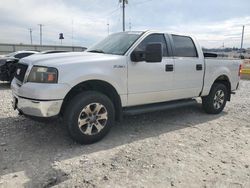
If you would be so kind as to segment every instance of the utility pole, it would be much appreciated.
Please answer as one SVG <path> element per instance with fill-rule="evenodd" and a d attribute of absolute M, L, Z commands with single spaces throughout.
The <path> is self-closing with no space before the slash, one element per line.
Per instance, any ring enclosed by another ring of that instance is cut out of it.
<path fill-rule="evenodd" d="M 120 3 L 122 3 L 123 17 L 123 33 L 125 30 L 125 4 L 128 4 L 128 0 L 119 0 Z"/>
<path fill-rule="evenodd" d="M 72 34 L 71 32 L 72 36 L 72 48 L 74 44 L 74 20 L 72 18 Z"/>
<path fill-rule="evenodd" d="M 129 31 L 131 31 L 131 20 L 129 18 Z"/>
<path fill-rule="evenodd" d="M 243 24 L 242 32 L 241 45 L 241 52 L 243 48 L 243 46 L 244 34 L 244 30 L 245 26 Z"/>
<path fill-rule="evenodd" d="M 30 35 L 30 39 L 31 45 L 33 44 L 32 37 L 32 28 L 29 28 Z"/>
<path fill-rule="evenodd" d="M 40 45 L 42 45 L 42 27 L 45 25 L 39 24 L 38 24 L 40 28 Z"/>
<path fill-rule="evenodd" d="M 109 36 L 109 22 L 107 22 L 107 30 Z"/>

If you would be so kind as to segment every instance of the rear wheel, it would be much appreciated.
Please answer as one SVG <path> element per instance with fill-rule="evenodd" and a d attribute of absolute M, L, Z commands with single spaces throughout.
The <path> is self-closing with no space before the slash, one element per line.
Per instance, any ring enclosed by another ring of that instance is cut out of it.
<path fill-rule="evenodd" d="M 208 96 L 204 97 L 202 97 L 202 104 L 203 108 L 207 113 L 212 114 L 217 114 L 221 112 L 224 108 L 226 104 L 228 97 L 229 94 L 227 89 L 225 85 L 220 83 L 214 83 L 212 87 L 210 92 Z"/>
<path fill-rule="evenodd" d="M 102 139 L 109 131 L 111 127 L 114 122 L 114 108 L 113 104 L 110 99 L 106 96 L 100 93 L 93 91 L 88 91 L 75 96 L 69 104 L 64 114 L 64 118 L 70 134 L 73 139 L 82 144 L 90 144 L 98 141 Z"/>

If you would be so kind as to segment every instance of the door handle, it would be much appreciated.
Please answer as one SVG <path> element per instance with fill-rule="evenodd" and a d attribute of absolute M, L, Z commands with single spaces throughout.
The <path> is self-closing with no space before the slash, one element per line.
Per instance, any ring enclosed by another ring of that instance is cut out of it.
<path fill-rule="evenodd" d="M 202 71 L 202 64 L 197 64 L 196 66 L 196 70 L 200 71 L 201 69 Z"/>
<path fill-rule="evenodd" d="M 173 64 L 166 64 L 165 69 L 166 72 L 170 72 L 173 71 Z"/>

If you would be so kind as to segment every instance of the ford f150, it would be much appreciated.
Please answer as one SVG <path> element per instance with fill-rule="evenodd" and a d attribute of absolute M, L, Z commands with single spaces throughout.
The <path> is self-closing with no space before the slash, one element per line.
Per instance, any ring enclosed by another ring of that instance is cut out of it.
<path fill-rule="evenodd" d="M 240 60 L 234 59 L 223 59 L 215 58 L 210 54 L 204 54 L 196 39 L 188 36 L 177 35 L 151 31 L 145 32 L 123 32 L 110 35 L 84 52 L 65 53 L 31 56 L 20 60 L 13 80 L 11 84 L 13 96 L 13 107 L 26 116 L 45 118 L 57 116 L 62 117 L 73 139 L 83 144 L 93 143 L 101 139 L 107 134 L 115 120 L 121 120 L 124 114 L 134 114 L 152 111 L 190 104 L 197 97 L 201 97 L 204 111 L 211 114 L 218 114 L 223 110 L 232 93 L 239 87 Z"/>

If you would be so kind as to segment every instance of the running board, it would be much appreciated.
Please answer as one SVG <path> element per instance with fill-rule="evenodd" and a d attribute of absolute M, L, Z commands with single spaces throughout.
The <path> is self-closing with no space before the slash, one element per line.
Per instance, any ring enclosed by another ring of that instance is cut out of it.
<path fill-rule="evenodd" d="M 179 100 L 166 102 L 150 104 L 146 105 L 143 105 L 131 107 L 127 107 L 123 109 L 123 114 L 126 115 L 134 115 L 151 112 L 159 111 L 169 109 L 171 109 L 183 107 L 197 104 L 197 101 L 194 99 L 186 99 L 182 100 Z"/>

